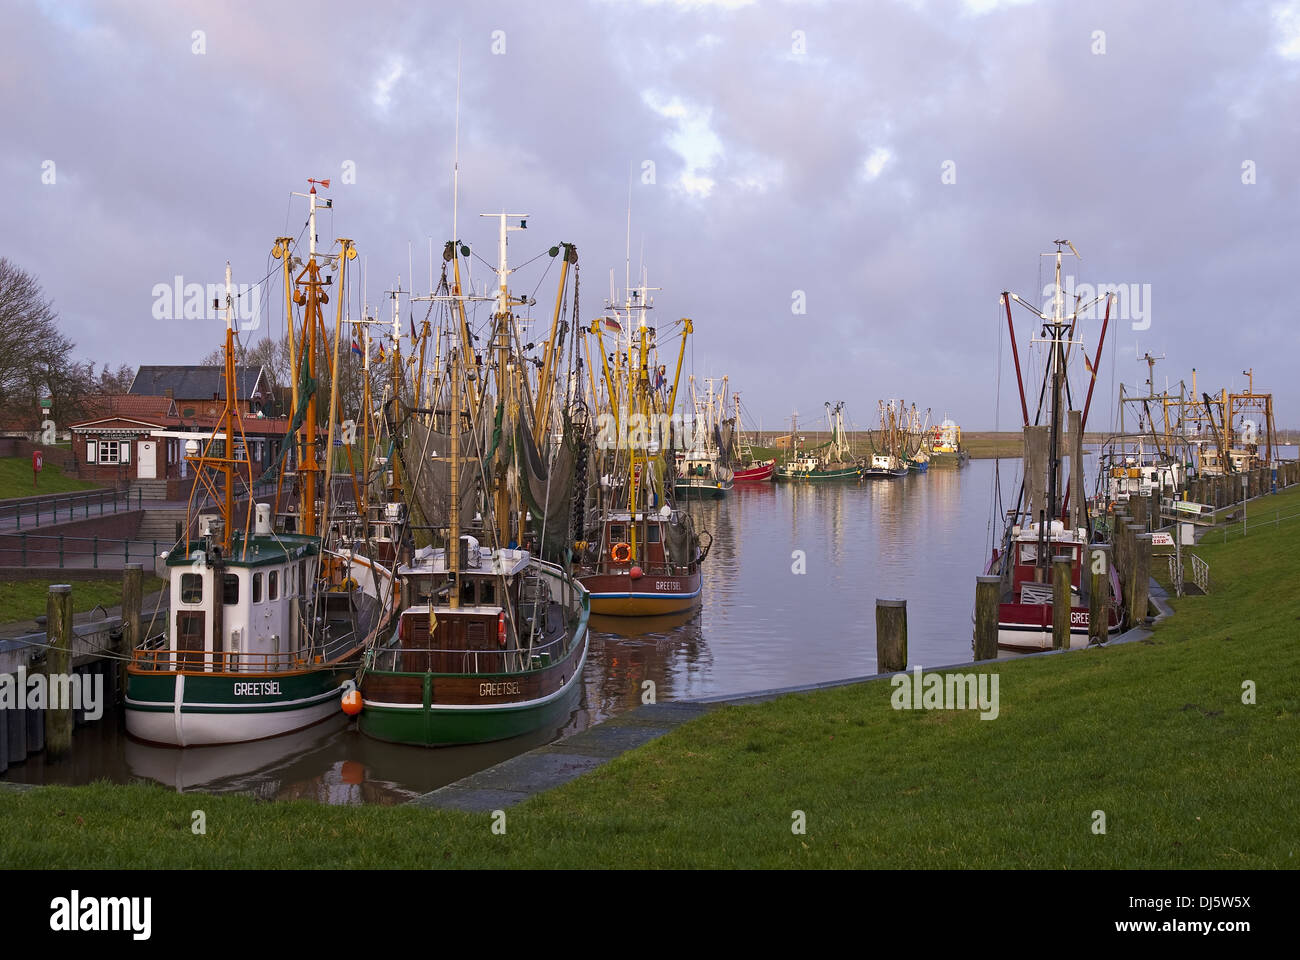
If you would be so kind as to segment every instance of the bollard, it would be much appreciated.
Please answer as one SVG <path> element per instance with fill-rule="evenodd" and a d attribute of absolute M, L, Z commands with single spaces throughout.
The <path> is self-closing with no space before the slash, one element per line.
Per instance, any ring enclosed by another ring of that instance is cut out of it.
<path fill-rule="evenodd" d="M 1136 541 L 1133 586 L 1130 605 L 1130 617 L 1131 625 L 1138 625 L 1148 616 L 1149 583 L 1151 563 L 1152 537 L 1149 533 L 1138 534 Z"/>
<path fill-rule="evenodd" d="M 1126 566 L 1122 572 L 1122 582 L 1124 586 L 1126 597 L 1131 598 L 1135 590 L 1134 581 L 1139 562 L 1137 536 L 1144 532 L 1137 524 L 1129 524 L 1126 528 Z"/>
<path fill-rule="evenodd" d="M 1001 577 L 996 575 L 982 575 L 976 577 L 976 593 L 974 647 L 974 657 L 976 661 L 996 659 L 998 654 L 998 632 L 999 608 L 1001 597 Z"/>
<path fill-rule="evenodd" d="M 49 646 L 47 658 L 47 696 L 56 688 L 55 677 L 66 677 L 70 674 L 71 642 L 73 631 L 73 607 L 71 586 L 67 584 L 50 585 L 47 603 L 47 637 Z M 61 757 L 71 749 L 72 731 L 72 712 L 68 703 L 54 704 L 52 694 L 47 705 L 45 720 L 47 753 L 53 758 Z"/>
<path fill-rule="evenodd" d="M 1133 495 L 1130 500 L 1130 510 L 1133 522 L 1139 524 L 1145 529 L 1148 521 L 1148 514 L 1149 500 L 1138 495 Z"/>
<path fill-rule="evenodd" d="M 1053 556 L 1052 568 L 1053 572 L 1053 650 L 1070 649 L 1071 599 L 1071 574 L 1072 560 L 1069 555 Z"/>
<path fill-rule="evenodd" d="M 877 598 L 876 603 L 877 651 L 877 670 L 882 673 L 901 671 L 907 668 L 907 634 L 906 599 L 885 599 Z"/>
<path fill-rule="evenodd" d="M 143 569 L 143 565 L 139 563 L 126 564 L 123 577 L 123 589 L 122 612 L 123 628 L 118 643 L 117 653 L 119 657 L 116 673 L 118 682 L 115 688 L 124 700 L 126 689 L 126 664 L 140 643 Z"/>
<path fill-rule="evenodd" d="M 1090 547 L 1089 643 L 1101 643 L 1107 641 L 1109 633 L 1110 548 L 1104 545 L 1094 545 Z"/>
<path fill-rule="evenodd" d="M 1157 529 L 1163 525 L 1163 519 L 1161 513 L 1161 503 L 1160 492 L 1158 488 L 1153 488 L 1150 493 L 1149 516 L 1150 519 L 1149 528 L 1153 531 Z"/>

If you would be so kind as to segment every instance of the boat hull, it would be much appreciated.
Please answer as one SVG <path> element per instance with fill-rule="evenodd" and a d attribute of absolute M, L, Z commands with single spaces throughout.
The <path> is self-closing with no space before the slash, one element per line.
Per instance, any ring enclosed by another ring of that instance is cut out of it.
<path fill-rule="evenodd" d="M 362 681 L 363 707 L 358 722 L 360 732 L 375 739 L 395 743 L 434 747 L 482 743 L 520 736 L 561 720 L 571 711 L 579 693 L 588 644 L 587 614 L 584 610 L 569 656 L 552 666 L 525 674 L 484 674 L 464 675 L 369 672 Z"/>
<path fill-rule="evenodd" d="M 732 488 L 733 482 L 729 480 L 708 480 L 688 481 L 678 480 L 674 485 L 674 491 L 679 497 L 687 499 L 722 499 Z"/>
<path fill-rule="evenodd" d="M 1048 604 L 1035 604 L 1004 602 L 999 605 L 998 644 L 1001 649 L 1020 652 L 1029 652 L 1053 649 L 1052 606 Z M 1089 644 L 1090 611 L 1087 605 L 1071 606 L 1070 648 L 1075 649 L 1085 647 Z M 1111 607 L 1108 614 L 1107 635 L 1119 634 L 1121 627 L 1118 609 Z"/>
<path fill-rule="evenodd" d="M 936 452 L 931 454 L 929 464 L 935 468 L 959 468 L 965 466 L 971 458 L 967 452 Z"/>
<path fill-rule="evenodd" d="M 593 614 L 608 616 L 632 617 L 669 615 L 690 610 L 699 602 L 702 589 L 702 572 L 697 568 L 695 572 L 685 575 L 668 575 L 648 574 L 633 580 L 628 572 L 617 572 L 581 575 L 578 579 L 591 594 L 591 607 Z"/>
<path fill-rule="evenodd" d="M 891 469 L 867 468 L 862 473 L 863 479 L 897 479 L 906 476 L 908 472 L 907 468 Z"/>
<path fill-rule="evenodd" d="M 774 475 L 774 479 L 778 482 L 797 482 L 795 483 L 858 480 L 862 477 L 862 470 L 857 467 L 852 467 L 834 470 L 794 471 L 777 471 Z"/>
<path fill-rule="evenodd" d="M 738 483 L 743 482 L 766 482 L 772 479 L 775 469 L 775 460 L 770 460 L 762 465 L 748 469 L 736 470 L 734 474 L 734 481 Z"/>
<path fill-rule="evenodd" d="M 265 674 L 135 673 L 128 674 L 125 712 L 127 732 L 136 739 L 157 744 L 182 747 L 237 743 L 266 739 L 309 727 L 339 712 L 342 687 L 352 678 L 353 668 L 340 666 L 297 672 L 281 672 Z"/>

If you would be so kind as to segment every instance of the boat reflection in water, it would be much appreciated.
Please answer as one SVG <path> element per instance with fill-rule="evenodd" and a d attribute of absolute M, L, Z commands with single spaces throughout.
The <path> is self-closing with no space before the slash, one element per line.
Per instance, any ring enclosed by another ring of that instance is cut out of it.
<path fill-rule="evenodd" d="M 701 611 L 697 609 L 664 616 L 632 618 L 592 616 L 589 627 L 592 632 L 592 651 L 586 678 L 586 692 L 581 710 L 593 722 L 632 709 L 644 703 L 677 700 L 699 695 L 713 665 L 702 636 Z"/>

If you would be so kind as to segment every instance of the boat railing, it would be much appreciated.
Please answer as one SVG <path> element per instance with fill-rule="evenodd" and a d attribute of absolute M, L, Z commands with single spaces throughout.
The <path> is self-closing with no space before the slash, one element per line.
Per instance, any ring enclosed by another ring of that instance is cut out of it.
<path fill-rule="evenodd" d="M 417 662 L 432 663 L 437 656 L 444 667 L 449 664 L 455 669 L 440 669 L 431 671 L 437 673 L 496 674 L 544 668 L 561 659 L 568 651 L 570 636 L 566 633 L 550 641 L 527 648 L 503 650 L 479 650 L 424 648 L 396 646 L 373 649 L 369 657 L 368 670 L 380 672 L 425 672 L 425 670 L 412 670 L 410 661 L 402 661 L 404 656 L 409 654 Z"/>
<path fill-rule="evenodd" d="M 234 651 L 209 652 L 205 651 L 172 651 L 166 647 L 156 648 L 141 646 L 133 652 L 132 664 L 137 670 L 163 672 L 270 673 L 307 669 L 324 663 L 323 654 L 312 651 L 269 653 Z"/>

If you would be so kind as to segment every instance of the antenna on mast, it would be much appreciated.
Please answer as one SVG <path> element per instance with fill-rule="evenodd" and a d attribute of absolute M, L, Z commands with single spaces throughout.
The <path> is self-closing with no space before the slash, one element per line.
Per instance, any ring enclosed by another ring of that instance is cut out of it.
<path fill-rule="evenodd" d="M 461 41 L 458 39 L 457 78 L 455 118 L 453 179 L 453 223 L 452 238 L 455 243 L 459 241 L 457 232 L 458 218 L 459 126 L 459 116 L 461 69 Z"/>

